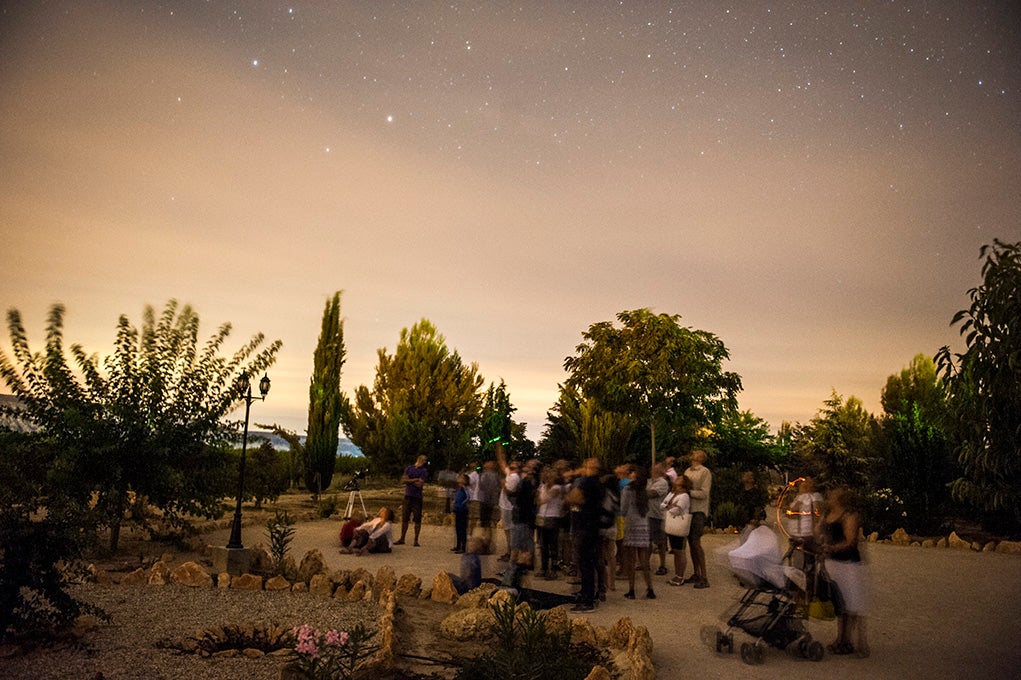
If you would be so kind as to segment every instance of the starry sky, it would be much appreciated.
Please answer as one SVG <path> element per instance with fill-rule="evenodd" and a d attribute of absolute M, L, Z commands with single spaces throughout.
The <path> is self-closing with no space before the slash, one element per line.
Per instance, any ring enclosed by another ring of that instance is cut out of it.
<path fill-rule="evenodd" d="M 980 280 L 979 247 L 995 239 L 1021 239 L 1020 14 L 1014 2 L 597 2 L 245 2 L 23 1 L 0 8 L 0 304 L 23 313 L 32 343 L 41 348 L 46 310 L 56 300 L 67 304 L 66 338 L 102 353 L 112 348 L 117 317 L 175 298 L 200 312 L 205 338 L 223 321 L 234 322 L 233 348 L 258 331 L 283 341 L 268 401 L 253 407 L 253 421 L 274 421 L 303 432 L 312 358 L 326 297 L 341 288 L 348 358 L 341 384 L 346 393 L 373 381 L 378 347 L 393 352 L 401 330 L 426 317 L 489 382 L 504 379 L 531 437 L 538 438 L 570 355 L 588 326 L 639 306 L 682 316 L 683 324 L 717 333 L 732 352 L 728 368 L 744 377 L 740 405 L 771 423 L 808 421 L 834 389 L 878 412 L 880 388 L 918 353 L 961 344 L 948 322 Z"/>

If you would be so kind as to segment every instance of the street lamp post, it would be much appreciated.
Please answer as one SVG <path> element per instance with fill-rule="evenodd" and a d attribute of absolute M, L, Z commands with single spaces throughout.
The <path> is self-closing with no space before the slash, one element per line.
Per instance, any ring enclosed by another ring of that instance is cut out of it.
<path fill-rule="evenodd" d="M 259 382 L 259 389 L 261 396 L 253 396 L 249 377 L 247 372 L 242 372 L 235 383 L 235 387 L 246 405 L 241 456 L 239 466 L 239 475 L 235 514 L 233 520 L 230 537 L 226 547 L 229 550 L 244 550 L 241 538 L 242 520 L 242 500 L 244 492 L 244 481 L 248 428 L 251 403 L 256 400 L 265 400 L 270 388 L 270 380 L 266 374 Z"/>

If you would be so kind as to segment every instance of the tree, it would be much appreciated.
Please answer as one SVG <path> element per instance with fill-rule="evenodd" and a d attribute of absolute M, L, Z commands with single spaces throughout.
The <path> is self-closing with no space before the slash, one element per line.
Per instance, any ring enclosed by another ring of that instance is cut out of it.
<path fill-rule="evenodd" d="M 650 429 L 652 462 L 656 461 L 656 428 L 658 423 L 692 438 L 701 426 L 716 424 L 727 410 L 736 408 L 736 394 L 742 387 L 738 374 L 722 370 L 722 362 L 730 357 L 723 342 L 712 333 L 680 326 L 680 315 L 654 314 L 647 308 L 618 313 L 619 328 L 608 322 L 595 323 L 582 335 L 585 341 L 576 347 L 577 356 L 565 358 L 564 367 L 570 374 L 565 385 L 577 389 L 584 398 L 593 398 L 600 409 L 629 415 Z"/>
<path fill-rule="evenodd" d="M 153 307 L 145 307 L 141 329 L 136 329 L 124 314 L 119 318 L 114 351 L 102 361 L 74 344 L 70 349 L 75 368 L 68 362 L 63 343 L 64 306 L 52 306 L 46 328 L 46 350 L 37 354 L 31 352 L 19 312 L 11 309 L 8 314 L 13 360 L 0 351 L 0 376 L 21 402 L 20 416 L 38 428 L 40 437 L 54 446 L 57 453 L 48 477 L 56 495 L 64 494 L 82 503 L 93 502 L 110 531 L 110 551 L 117 549 L 121 524 L 132 498 L 137 505 L 150 504 L 161 510 L 164 522 L 180 523 L 185 514 L 215 516 L 222 512 L 221 499 L 230 488 L 229 445 L 236 438 L 240 424 L 224 420 L 240 401 L 234 383 L 240 372 L 259 373 L 272 365 L 281 343 L 276 340 L 260 350 L 265 338 L 259 333 L 227 359 L 218 355 L 232 328 L 227 322 L 202 346 L 198 342 L 199 315 L 171 299 L 157 319 Z"/>
<path fill-rule="evenodd" d="M 756 468 L 777 468 L 783 464 L 786 453 L 773 436 L 766 421 L 756 416 L 750 411 L 735 411 L 726 412 L 713 434 L 712 441 L 715 452 L 713 462 L 718 467 L 732 467 L 744 470 Z"/>
<path fill-rule="evenodd" d="M 960 333 L 965 337 L 966 351 L 953 355 L 945 345 L 936 355 L 936 362 L 948 389 L 954 451 L 961 468 L 961 475 L 952 484 L 952 492 L 955 498 L 987 513 L 986 520 L 1015 527 L 1021 526 L 1021 242 L 1009 243 L 994 240 L 993 244 L 981 247 L 983 284 L 968 291 L 972 305 L 954 315 L 950 325 L 960 324 Z"/>
<path fill-rule="evenodd" d="M 817 476 L 824 485 L 846 485 L 859 490 L 871 488 L 877 461 L 874 450 L 877 425 L 874 417 L 866 411 L 860 399 L 850 395 L 846 401 L 834 391 L 808 425 L 799 426 L 792 435 L 793 465 L 796 473 Z"/>
<path fill-rule="evenodd" d="M 326 302 L 318 344 L 314 354 L 314 366 L 310 384 L 307 439 L 304 447 L 305 487 L 317 496 L 330 486 L 335 465 L 343 400 L 340 388 L 341 371 L 345 360 L 345 350 L 340 305 L 341 292 L 338 291 Z"/>
<path fill-rule="evenodd" d="M 256 509 L 260 509 L 264 500 L 276 500 L 288 487 L 288 479 L 287 466 L 281 455 L 268 440 L 263 440 L 257 449 L 250 453 L 250 459 L 245 478 L 245 494 L 253 499 Z M 240 449 L 236 452 L 240 456 Z"/>
<path fill-rule="evenodd" d="M 954 462 L 950 454 L 950 444 L 945 429 L 947 415 L 945 389 L 937 374 L 935 363 L 923 353 L 913 357 L 910 366 L 889 377 L 881 395 L 884 416 L 881 421 L 883 436 L 882 452 L 885 459 L 884 482 L 904 503 L 905 528 L 915 533 L 933 533 L 941 528 L 950 497 L 948 485 L 955 475 Z"/>
<path fill-rule="evenodd" d="M 535 444 L 526 437 L 526 424 L 514 421 L 511 416 L 517 409 L 512 405 L 505 382 L 501 379 L 499 385 L 491 383 L 484 396 L 480 420 L 481 428 L 478 438 L 478 456 L 487 457 L 493 452 L 496 440 L 502 442 L 508 457 L 521 459 L 533 457 L 536 452 Z"/>
<path fill-rule="evenodd" d="M 438 469 L 466 462 L 474 452 L 473 439 L 479 431 L 482 400 L 480 392 L 483 382 L 475 364 L 465 365 L 457 352 L 448 350 L 443 337 L 428 320 L 423 319 L 410 329 L 402 329 L 394 355 L 388 354 L 385 348 L 379 349 L 375 381 L 371 392 L 364 384 L 356 389 L 353 402 L 345 398 L 342 420 L 345 431 L 371 462 L 373 467 L 380 472 L 397 473 L 419 454 L 426 454 Z"/>

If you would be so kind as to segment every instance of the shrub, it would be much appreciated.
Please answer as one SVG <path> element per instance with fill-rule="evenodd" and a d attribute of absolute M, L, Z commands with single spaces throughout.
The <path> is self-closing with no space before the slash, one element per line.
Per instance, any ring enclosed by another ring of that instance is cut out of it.
<path fill-rule="evenodd" d="M 273 558 L 275 570 L 279 574 L 283 573 L 284 560 L 295 532 L 293 526 L 294 522 L 287 512 L 277 510 L 274 516 L 267 523 L 267 528 L 271 554 Z"/>

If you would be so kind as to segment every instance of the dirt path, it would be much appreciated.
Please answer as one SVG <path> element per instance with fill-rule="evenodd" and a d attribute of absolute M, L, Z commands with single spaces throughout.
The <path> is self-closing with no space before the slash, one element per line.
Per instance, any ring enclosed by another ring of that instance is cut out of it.
<path fill-rule="evenodd" d="M 1017 677 L 1021 662 L 1021 624 L 1015 609 L 1021 601 L 1021 556 L 870 544 L 867 549 L 874 607 L 868 626 L 873 656 L 867 659 L 828 656 L 819 665 L 770 649 L 763 666 L 747 666 L 737 654 L 720 654 L 700 642 L 700 628 L 718 625 L 743 592 L 729 571 L 711 556 L 734 540 L 732 536 L 707 536 L 704 542 L 710 555 L 710 589 L 669 588 L 664 577 L 654 577 L 658 599 L 626 601 L 620 588 L 588 618 L 595 624 L 608 626 L 624 615 L 649 629 L 654 642 L 653 660 L 660 678 L 679 678 L 697 672 L 698 678 L 776 678 L 778 674 L 834 678 L 962 678 L 978 674 L 989 680 Z M 291 552 L 299 559 L 309 548 L 321 549 L 331 570 L 362 565 L 373 571 L 388 562 L 398 575 L 414 572 L 428 586 L 438 571 L 457 571 L 458 560 L 450 551 L 454 531 L 451 527 L 423 526 L 422 547 L 398 546 L 391 555 L 341 556 L 334 547 L 341 522 L 332 519 L 298 524 Z M 814 637 L 828 643 L 835 635 L 835 623 L 811 620 L 808 626 Z M 566 594 L 573 588 L 563 580 L 554 582 L 538 581 L 531 586 Z M 245 529 L 244 544 L 266 543 L 264 527 Z M 490 576 L 501 566 L 491 556 L 484 561 L 484 576 Z M 226 530 L 208 535 L 210 544 L 226 543 Z M 735 647 L 748 638 L 735 631 Z"/>

